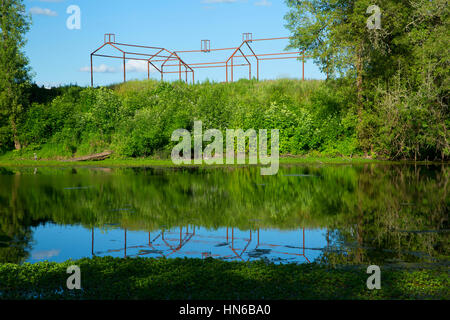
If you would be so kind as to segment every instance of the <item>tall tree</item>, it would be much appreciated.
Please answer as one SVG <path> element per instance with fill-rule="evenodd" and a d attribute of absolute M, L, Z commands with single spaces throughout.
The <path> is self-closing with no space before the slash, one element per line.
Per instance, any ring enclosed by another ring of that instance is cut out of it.
<path fill-rule="evenodd" d="M 20 116 L 27 104 L 26 93 L 30 80 L 30 70 L 28 64 L 28 60 L 22 51 L 26 42 L 24 36 L 30 27 L 31 21 L 30 17 L 25 11 L 25 6 L 22 0 L 0 0 L 0 100 L 0 117 L 7 120 L 6 122 L 10 130 L 15 149 L 21 149 L 17 127 Z"/>
<path fill-rule="evenodd" d="M 358 114 L 361 121 L 363 102 L 363 85 L 364 67 L 367 62 L 368 52 L 371 48 L 368 39 L 374 29 L 368 29 L 366 23 L 369 16 L 366 12 L 373 0 L 312 0 L 308 1 L 294 0 L 286 0 L 290 10 L 285 18 L 287 22 L 286 27 L 292 32 L 290 47 L 307 51 L 330 77 L 338 75 L 351 77 L 355 78 L 358 96 Z"/>
<path fill-rule="evenodd" d="M 443 159 L 450 155 L 448 123 L 450 123 L 448 111 L 449 57 L 448 43 L 449 39 L 449 0 L 285 0 L 290 9 L 286 17 L 286 26 L 292 33 L 290 47 L 307 51 L 321 67 L 324 72 L 327 68 L 331 75 L 345 76 L 353 80 L 357 92 L 358 136 L 362 148 L 366 151 L 371 150 L 390 158 L 423 158 L 439 156 Z M 370 20 L 378 11 L 380 24 L 374 28 L 369 27 Z"/>

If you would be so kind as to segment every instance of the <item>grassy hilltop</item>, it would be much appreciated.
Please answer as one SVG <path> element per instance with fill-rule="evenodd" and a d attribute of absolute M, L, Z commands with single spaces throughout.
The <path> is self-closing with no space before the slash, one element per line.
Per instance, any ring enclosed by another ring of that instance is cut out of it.
<path fill-rule="evenodd" d="M 298 155 L 312 153 L 331 156 L 352 155 L 359 152 L 355 131 L 355 114 L 352 108 L 352 93 L 344 87 L 330 84 L 320 81 L 286 80 L 260 82 L 244 80 L 229 84 L 208 82 L 194 85 L 187 85 L 183 83 L 162 83 L 154 81 L 134 81 L 108 87 L 94 88 L 67 87 L 48 90 L 36 87 L 32 95 L 33 105 L 23 116 L 19 129 L 23 150 L 7 152 L 2 159 L 26 160 L 33 159 L 35 152 L 40 159 L 53 160 L 69 158 L 109 150 L 113 150 L 116 158 L 136 158 L 145 157 L 168 158 L 175 143 L 169 140 L 174 129 L 184 128 L 192 132 L 194 120 L 202 120 L 204 130 L 211 128 L 223 130 L 230 128 L 276 129 L 280 129 L 280 153 Z"/>

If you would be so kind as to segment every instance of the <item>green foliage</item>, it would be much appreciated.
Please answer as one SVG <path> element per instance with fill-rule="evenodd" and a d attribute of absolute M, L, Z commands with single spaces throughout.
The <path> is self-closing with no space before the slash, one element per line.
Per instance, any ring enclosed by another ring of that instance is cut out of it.
<path fill-rule="evenodd" d="M 21 146 L 18 136 L 17 125 L 23 112 L 26 110 L 28 103 L 27 93 L 30 79 L 28 61 L 22 51 L 26 42 L 23 35 L 29 30 L 30 22 L 30 17 L 25 11 L 25 6 L 22 0 L 5 0 L 1 2 L 0 11 L 0 152 L 9 147 L 12 140 L 15 148 L 20 150 Z"/>
<path fill-rule="evenodd" d="M 356 88 L 357 94 L 354 100 L 356 107 L 354 111 L 357 115 L 356 136 L 349 139 L 347 145 L 351 146 L 356 137 L 363 152 L 389 159 L 448 159 L 450 155 L 450 144 L 448 99 L 450 54 L 448 49 L 450 24 L 448 0 L 429 1 L 425 0 L 400 1 L 390 0 L 334 0 L 306 1 L 286 0 L 290 10 L 286 16 L 287 28 L 293 33 L 289 47 L 306 51 L 311 54 L 323 71 L 327 70 L 331 77 L 342 76 L 348 80 L 349 85 Z M 370 29 L 365 25 L 371 14 L 366 11 L 371 5 L 377 5 L 381 12 L 381 29 Z"/>
<path fill-rule="evenodd" d="M 448 108 L 437 95 L 435 84 L 424 78 L 424 84 L 415 91 L 411 90 L 410 86 L 401 81 L 401 76 L 397 75 L 390 83 L 390 89 L 378 88 L 373 108 L 367 110 L 361 128 L 367 132 L 367 141 L 380 157 L 395 159 L 432 159 L 439 158 L 443 160 L 450 156 L 449 133 L 447 129 L 450 123 Z"/>
<path fill-rule="evenodd" d="M 58 263 L 23 264 L 19 266 L 12 264 L 0 264 L 0 299 L 7 300 L 13 299 L 80 300 L 114 300 L 121 299 L 134 300 L 138 299 L 169 300 L 259 300 L 298 299 L 302 300 L 319 299 L 335 300 L 340 299 L 449 299 L 448 287 L 449 283 L 448 271 L 444 268 L 437 270 L 417 269 L 419 270 L 396 269 L 383 273 L 381 290 L 367 290 L 366 283 L 368 276 L 364 267 L 349 269 L 340 268 L 332 269 L 316 264 L 294 264 L 278 265 L 261 262 L 228 262 L 212 259 L 151 259 L 145 258 L 127 259 L 106 257 L 102 258 L 92 258 Z M 68 275 L 65 270 L 71 265 L 78 265 L 82 271 L 81 290 L 68 290 L 66 284 Z"/>
<path fill-rule="evenodd" d="M 286 80 L 260 82 L 244 80 L 229 84 L 206 83 L 193 85 L 178 83 L 160 83 L 153 81 L 132 82 L 107 88 L 90 88 L 68 87 L 48 103 L 33 103 L 19 124 L 20 139 L 25 148 L 7 156 L 16 159 L 32 159 L 35 151 L 40 159 L 60 159 L 113 150 L 116 158 L 143 157 L 168 157 L 175 143 L 170 141 L 173 130 L 182 128 L 192 131 L 194 121 L 199 120 L 203 121 L 203 130 L 214 128 L 220 129 L 225 135 L 225 129 L 280 129 L 280 154 L 299 155 L 317 153 L 327 156 L 351 156 L 361 154 L 361 148 L 372 150 L 372 155 L 392 159 L 402 158 L 433 159 L 437 153 L 442 151 L 447 156 L 445 145 L 446 125 L 449 121 L 443 112 L 420 107 L 426 98 L 425 91 L 411 96 L 402 86 L 395 93 L 392 88 L 389 93 L 380 89 L 372 107 L 364 109 L 359 122 L 356 99 L 357 91 L 344 79 L 323 82 Z M 10 139 L 9 148 L 13 145 Z"/>
<path fill-rule="evenodd" d="M 358 59 L 362 58 L 368 49 L 368 40 L 370 33 L 366 27 L 366 21 L 368 17 L 365 10 L 372 4 L 376 4 L 380 1 L 358 0 L 323 0 L 317 1 L 311 0 L 305 1 L 285 0 L 290 10 L 285 16 L 286 26 L 292 33 L 289 47 L 306 51 L 321 68 L 323 72 L 328 72 L 331 77 L 337 73 L 354 77 L 358 68 L 360 68 Z"/>
<path fill-rule="evenodd" d="M 115 157 L 139 157 L 156 156 L 168 157 L 175 143 L 170 140 L 173 131 L 182 128 L 192 131 L 194 121 L 201 120 L 205 131 L 212 128 L 222 130 L 225 137 L 225 129 L 280 129 L 280 151 L 284 154 L 303 154 L 315 150 L 335 155 L 351 155 L 358 152 L 358 144 L 354 143 L 355 121 L 351 116 L 351 91 L 343 89 L 339 84 L 308 81 L 283 80 L 263 82 L 242 80 L 231 84 L 206 83 L 193 85 L 181 83 L 160 83 L 153 81 L 132 82 L 107 88 L 87 89 L 72 86 L 58 89 L 58 94 L 54 99 L 46 101 L 51 94 L 41 89 L 36 96 L 36 100 L 26 113 L 19 125 L 20 138 L 26 149 L 15 153 L 14 157 L 31 159 L 35 151 L 41 159 L 50 159 L 101 152 L 107 149 L 115 150 Z"/>

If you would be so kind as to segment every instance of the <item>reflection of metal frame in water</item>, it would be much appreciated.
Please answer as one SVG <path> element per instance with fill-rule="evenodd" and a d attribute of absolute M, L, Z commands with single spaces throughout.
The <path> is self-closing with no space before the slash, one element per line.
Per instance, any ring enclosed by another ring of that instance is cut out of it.
<path fill-rule="evenodd" d="M 195 225 L 193 228 L 193 232 L 191 233 L 188 232 L 189 228 L 189 226 L 186 227 L 186 232 L 184 238 L 182 236 L 182 228 L 184 227 L 180 227 L 179 236 L 179 242 L 178 247 L 174 248 L 166 241 L 175 240 L 173 239 L 165 239 L 164 234 L 165 236 L 165 232 L 164 229 L 161 233 L 160 232 L 162 241 L 173 251 L 166 255 L 165 256 L 162 252 L 161 254 L 166 258 L 174 253 L 179 251 L 184 245 L 190 241 L 195 234 Z M 170 234 L 170 232 L 167 233 Z M 149 235 L 150 237 L 150 232 Z M 149 245 L 151 244 L 150 242 Z"/>
<path fill-rule="evenodd" d="M 247 249 L 252 240 L 252 232 L 250 229 L 249 234 L 249 239 L 243 239 L 248 241 L 247 242 L 246 246 L 242 249 L 241 253 L 239 253 L 235 250 L 239 250 L 241 249 L 234 248 L 234 239 L 235 241 L 234 232 L 234 228 L 232 228 L 232 237 L 231 246 L 228 247 L 231 249 L 231 250 L 236 256 L 237 257 L 243 261 L 245 260 L 242 257 L 243 253 L 246 252 Z M 229 233 L 228 229 L 229 229 L 227 226 L 227 242 L 229 242 Z M 234 255 L 230 255 L 228 256 L 224 256 L 224 258 L 228 258 L 233 256 Z M 239 240 L 239 238 L 236 238 L 236 240 Z"/>
<path fill-rule="evenodd" d="M 308 263 L 310 263 L 309 259 L 306 257 L 305 252 L 305 230 L 306 229 L 302 228 L 302 244 L 300 248 L 302 249 L 302 253 L 301 254 L 288 252 L 280 251 L 272 251 L 275 253 L 289 255 L 301 256 L 305 258 Z M 275 247 L 275 248 L 279 247 L 283 247 L 283 245 L 276 244 L 260 243 L 260 231 L 258 228 L 257 233 L 258 231 L 257 242 L 257 246 L 254 248 L 256 249 L 260 246 L 264 246 Z"/>
<path fill-rule="evenodd" d="M 230 234 L 229 227 L 226 228 L 226 236 L 204 235 L 196 234 L 194 225 L 189 232 L 189 224 L 183 236 L 183 227 L 179 227 L 179 232 L 174 232 L 163 230 L 158 233 L 156 237 L 152 240 L 150 231 L 148 234 L 148 244 L 144 245 L 127 246 L 127 229 L 124 229 L 124 247 L 119 249 L 109 249 L 103 252 L 96 252 L 99 254 L 118 252 L 124 251 L 124 257 L 127 258 L 127 249 L 147 248 L 151 248 L 153 252 L 143 252 L 131 256 L 143 256 L 156 253 L 166 258 L 175 253 L 183 253 L 181 250 L 188 242 L 204 243 L 214 245 L 220 244 L 220 239 L 226 239 L 227 246 L 233 253 L 227 255 L 211 254 L 211 251 L 188 251 L 184 252 L 185 255 L 201 255 L 202 258 L 210 257 L 226 259 L 235 258 L 245 261 L 250 261 L 250 256 L 245 260 L 243 255 L 248 249 L 253 239 L 252 230 L 249 230 L 249 237 L 245 238 L 235 237 L 234 228 L 231 228 L 231 243 L 230 240 Z M 310 262 L 305 253 L 305 228 L 301 229 L 302 243 L 300 247 L 301 253 L 296 253 L 284 251 L 272 251 L 273 253 L 287 255 L 291 255 L 299 257 L 304 257 L 307 262 Z M 265 246 L 276 248 L 286 247 L 282 244 L 265 243 L 260 241 L 260 229 L 256 229 L 257 237 L 257 243 L 254 249 L 255 250 Z M 242 240 L 247 244 L 242 248 L 236 248 L 234 242 L 238 240 Z M 92 256 L 95 256 L 94 249 L 94 230 L 92 227 Z M 169 253 L 165 254 L 163 250 L 158 250 L 156 246 L 162 246 L 168 249 Z M 167 238 L 172 235 L 177 235 L 177 238 Z M 170 241 L 177 241 L 176 245 L 171 244 Z M 155 242 L 160 239 L 162 243 L 156 244 Z M 202 240 L 198 238 L 203 238 L 208 240 Z M 193 239 L 195 236 L 198 239 Z"/>
<path fill-rule="evenodd" d="M 127 249 L 147 248 L 149 247 L 160 253 L 162 257 L 167 257 L 174 253 L 179 251 L 186 243 L 190 241 L 195 234 L 195 227 L 194 225 L 192 233 L 189 233 L 189 226 L 187 226 L 186 231 L 184 239 L 182 233 L 182 227 L 180 227 L 179 235 L 179 239 L 176 239 L 179 243 L 175 248 L 167 242 L 175 239 L 170 239 L 165 238 L 165 234 L 173 234 L 171 231 L 167 232 L 163 230 L 151 241 L 151 232 L 148 233 L 149 239 L 148 245 L 127 246 L 127 229 L 124 229 L 124 248 L 118 249 L 109 249 L 103 252 L 97 252 L 97 254 L 109 253 L 118 252 L 124 251 L 124 257 L 127 258 Z M 165 245 L 172 251 L 168 254 L 163 254 L 161 250 L 157 250 L 152 243 L 160 237 Z M 92 243 L 91 246 L 91 252 L 92 256 L 95 256 L 94 249 L 94 230 L 92 227 L 91 234 Z M 134 256 L 140 256 L 150 254 L 145 252 L 143 253 L 139 253 Z"/>

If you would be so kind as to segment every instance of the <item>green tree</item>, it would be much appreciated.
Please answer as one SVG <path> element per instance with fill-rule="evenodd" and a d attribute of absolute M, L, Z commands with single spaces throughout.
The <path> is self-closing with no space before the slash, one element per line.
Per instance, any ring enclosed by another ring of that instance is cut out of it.
<path fill-rule="evenodd" d="M 29 15 L 25 13 L 25 7 L 22 0 L 1 0 L 0 13 L 0 119 L 0 125 L 7 126 L 6 131 L 3 127 L 2 132 L 8 131 L 10 132 L 15 149 L 21 149 L 21 144 L 19 140 L 17 127 L 20 116 L 28 103 L 26 95 L 30 80 L 28 61 L 22 50 L 26 42 L 24 36 L 30 27 L 31 19 Z M 8 141 L 0 141 L 0 150 L 3 144 L 8 144 Z"/>
<path fill-rule="evenodd" d="M 358 96 L 358 109 L 359 121 L 362 117 L 363 95 L 363 84 L 364 66 L 366 65 L 371 48 L 369 39 L 373 30 L 366 27 L 366 23 L 369 16 L 366 12 L 368 7 L 373 4 L 374 0 L 314 0 L 308 1 L 286 0 L 290 10 L 285 17 L 287 22 L 286 26 L 293 34 L 289 47 L 304 50 L 310 54 L 321 67 L 331 77 L 337 73 L 355 78 Z M 374 32 L 380 32 L 376 28 Z"/>
<path fill-rule="evenodd" d="M 448 126 L 450 122 L 448 113 L 449 63 L 450 57 L 448 47 L 449 35 L 448 0 L 415 0 L 405 1 L 383 0 L 286 0 L 290 10 L 286 16 L 286 26 L 292 33 L 291 47 L 307 51 L 324 70 L 328 70 L 330 74 L 344 76 L 352 80 L 357 92 L 358 138 L 363 149 L 390 158 L 444 158 L 450 155 Z M 368 21 L 375 12 L 369 8 L 377 6 L 381 15 L 379 28 L 368 28 Z"/>

